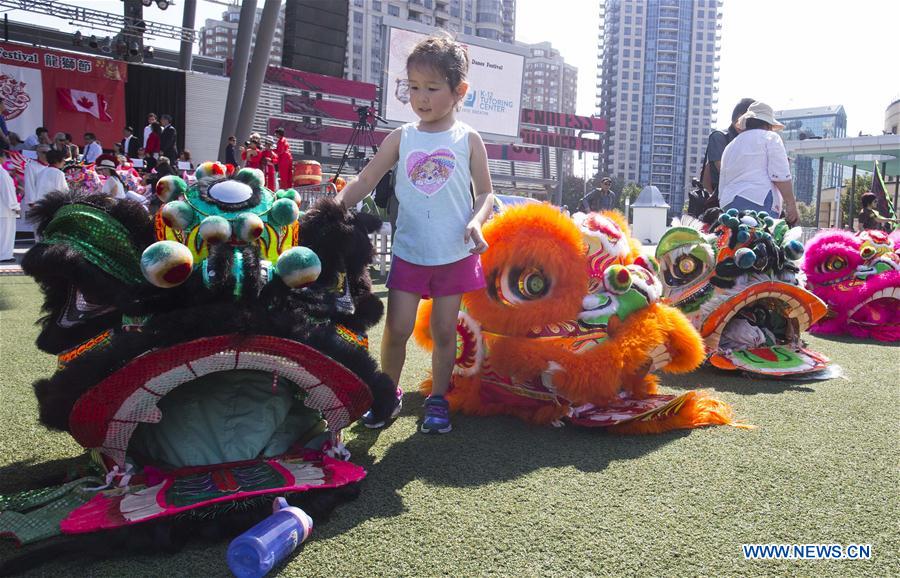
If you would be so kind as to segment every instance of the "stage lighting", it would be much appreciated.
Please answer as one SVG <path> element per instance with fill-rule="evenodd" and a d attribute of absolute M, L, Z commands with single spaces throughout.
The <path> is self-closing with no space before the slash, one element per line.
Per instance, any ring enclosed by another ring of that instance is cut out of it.
<path fill-rule="evenodd" d="M 138 55 L 140 52 L 140 47 L 138 43 L 139 42 L 132 40 L 129 46 L 129 55 L 133 57 Z"/>
<path fill-rule="evenodd" d="M 95 35 L 91 35 L 88 42 L 89 47 L 96 49 L 98 48 L 98 40 L 96 36 Z"/>
<path fill-rule="evenodd" d="M 149 7 L 152 5 L 153 1 L 154 0 L 142 0 L 142 5 L 145 7 Z"/>
<path fill-rule="evenodd" d="M 76 46 L 82 46 L 83 42 L 83 36 L 81 32 L 80 31 L 76 31 L 73 38 L 73 44 Z"/>
<path fill-rule="evenodd" d="M 112 52 L 112 45 L 111 38 L 107 36 L 99 43 L 100 51 L 107 54 Z"/>
<path fill-rule="evenodd" d="M 157 7 L 161 10 L 165 10 L 170 6 L 171 2 L 168 0 L 156 0 Z"/>
<path fill-rule="evenodd" d="M 143 55 L 145 59 L 152 59 L 154 56 L 154 48 L 151 46 L 146 46 L 143 50 Z"/>

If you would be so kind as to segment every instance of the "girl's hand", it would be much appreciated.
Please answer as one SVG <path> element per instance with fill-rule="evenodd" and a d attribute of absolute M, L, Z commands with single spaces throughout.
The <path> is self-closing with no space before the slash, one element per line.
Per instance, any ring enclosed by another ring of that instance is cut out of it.
<path fill-rule="evenodd" d="M 476 219 L 469 222 L 466 228 L 464 239 L 467 244 L 470 240 L 474 242 L 474 247 L 470 249 L 470 253 L 475 254 L 482 254 L 487 250 L 489 245 L 484 238 L 480 224 Z"/>

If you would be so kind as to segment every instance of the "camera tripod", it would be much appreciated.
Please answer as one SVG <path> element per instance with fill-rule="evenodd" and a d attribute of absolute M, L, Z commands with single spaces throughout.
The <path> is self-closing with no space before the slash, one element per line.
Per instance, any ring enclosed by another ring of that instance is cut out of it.
<path fill-rule="evenodd" d="M 351 150 L 355 150 L 354 158 L 359 159 L 365 158 L 365 147 L 371 147 L 374 156 L 378 149 L 374 137 L 374 130 L 377 121 L 388 122 L 381 117 L 371 107 L 363 106 L 357 108 L 358 119 L 353 125 L 353 130 L 343 153 L 341 160 L 335 173 L 332 182 L 336 182 L 351 155 Z"/>

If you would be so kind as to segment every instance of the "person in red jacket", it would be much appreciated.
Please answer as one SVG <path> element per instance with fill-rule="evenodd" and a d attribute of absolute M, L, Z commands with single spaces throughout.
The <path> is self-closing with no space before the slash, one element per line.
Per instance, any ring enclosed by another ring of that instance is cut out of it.
<path fill-rule="evenodd" d="M 278 188 L 276 180 L 276 169 L 278 162 L 278 156 L 273 149 L 273 140 L 267 136 L 263 141 L 263 150 L 260 156 L 262 160 L 260 168 L 263 172 L 265 176 L 265 183 L 267 188 L 274 191 Z"/>
<path fill-rule="evenodd" d="M 260 137 L 257 133 L 253 133 L 243 147 L 241 147 L 241 158 L 244 163 L 244 168 L 261 168 L 262 158 L 260 148 Z"/>
<path fill-rule="evenodd" d="M 277 138 L 275 150 L 278 161 L 278 173 L 280 188 L 287 189 L 292 187 L 293 177 L 293 160 L 290 145 L 284 135 L 284 128 L 278 127 L 274 132 Z"/>

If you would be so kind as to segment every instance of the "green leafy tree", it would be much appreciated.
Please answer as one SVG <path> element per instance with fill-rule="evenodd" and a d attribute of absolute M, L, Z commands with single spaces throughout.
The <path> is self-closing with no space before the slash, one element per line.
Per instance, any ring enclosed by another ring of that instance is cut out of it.
<path fill-rule="evenodd" d="M 563 183 L 562 205 L 568 206 L 571 212 L 576 211 L 585 192 L 585 181 L 580 177 L 572 175 L 566 178 Z M 588 193 L 592 188 L 589 183 L 587 189 Z"/>
<path fill-rule="evenodd" d="M 800 219 L 800 225 L 803 227 L 815 227 L 815 205 L 801 202 L 797 202 L 797 208 Z"/>
<path fill-rule="evenodd" d="M 626 199 L 627 199 L 629 205 L 633 204 L 640 193 L 641 187 L 637 184 L 632 182 L 624 185 L 622 189 L 618 194 L 618 207 L 621 212 L 625 213 Z"/>

